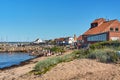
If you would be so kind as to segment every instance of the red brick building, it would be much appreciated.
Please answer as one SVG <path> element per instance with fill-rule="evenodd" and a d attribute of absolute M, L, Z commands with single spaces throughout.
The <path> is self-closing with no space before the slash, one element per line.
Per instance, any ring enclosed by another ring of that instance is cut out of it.
<path fill-rule="evenodd" d="M 98 42 L 105 41 L 116 40 L 120 40 L 120 22 L 119 21 L 115 19 L 116 20 L 109 20 L 107 21 L 103 18 L 98 19 L 94 20 L 91 24 L 91 27 L 88 29 L 90 30 L 88 30 L 82 35 L 78 37 L 78 41 L 81 42 L 81 41 L 85 44 Z"/>

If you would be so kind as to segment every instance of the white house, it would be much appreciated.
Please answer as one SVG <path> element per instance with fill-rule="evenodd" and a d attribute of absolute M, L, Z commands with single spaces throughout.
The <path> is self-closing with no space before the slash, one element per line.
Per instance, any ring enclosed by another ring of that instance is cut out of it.
<path fill-rule="evenodd" d="M 32 43 L 36 44 L 39 44 L 44 42 L 44 41 L 38 38 L 39 39 L 37 39 Z"/>
<path fill-rule="evenodd" d="M 74 42 L 74 38 L 70 37 L 68 37 L 65 39 L 65 43 L 68 44 L 73 44 Z"/>

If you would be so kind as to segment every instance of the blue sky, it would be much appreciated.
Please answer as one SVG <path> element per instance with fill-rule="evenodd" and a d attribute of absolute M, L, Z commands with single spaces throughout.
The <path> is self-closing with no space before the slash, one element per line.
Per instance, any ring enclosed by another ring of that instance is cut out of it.
<path fill-rule="evenodd" d="M 46 39 L 51 39 L 59 37 L 69 36 L 73 36 L 75 33 L 78 37 L 81 33 L 82 34 L 90 27 L 90 23 L 95 19 L 98 18 L 115 19 L 120 19 L 120 0 L 0 0 L 0 41 L 31 41 L 37 38 Z"/>

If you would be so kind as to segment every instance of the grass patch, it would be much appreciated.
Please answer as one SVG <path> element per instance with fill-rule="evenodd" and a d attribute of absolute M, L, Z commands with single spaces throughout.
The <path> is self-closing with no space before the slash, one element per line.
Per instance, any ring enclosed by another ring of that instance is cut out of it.
<path fill-rule="evenodd" d="M 59 57 L 55 57 L 53 58 L 49 58 L 45 60 L 38 62 L 36 66 L 34 68 L 35 74 L 40 74 L 44 73 L 49 70 L 50 70 L 50 68 L 57 64 L 61 62 L 61 58 Z"/>
<path fill-rule="evenodd" d="M 63 57 L 58 56 L 51 58 L 49 58 L 45 60 L 38 62 L 35 66 L 33 71 L 34 73 L 35 74 L 37 75 L 40 74 L 38 75 L 46 73 L 48 71 L 53 67 L 58 64 L 64 62 L 68 62 L 73 60 L 77 58 L 76 53 L 78 52 L 76 51 L 70 54 L 66 54 L 68 55 L 62 56 Z"/>

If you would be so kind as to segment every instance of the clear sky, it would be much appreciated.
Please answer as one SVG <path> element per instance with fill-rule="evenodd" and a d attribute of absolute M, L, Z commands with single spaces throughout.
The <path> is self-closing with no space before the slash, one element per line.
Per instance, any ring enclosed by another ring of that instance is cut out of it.
<path fill-rule="evenodd" d="M 97 18 L 116 19 L 120 20 L 120 0 L 0 0 L 0 41 L 5 41 L 3 40 L 10 41 L 31 41 L 37 38 L 46 39 L 51 39 L 59 37 L 69 36 L 73 36 L 75 33 L 78 37 L 81 33 L 82 34 L 90 27 L 90 23 L 95 19 Z"/>

